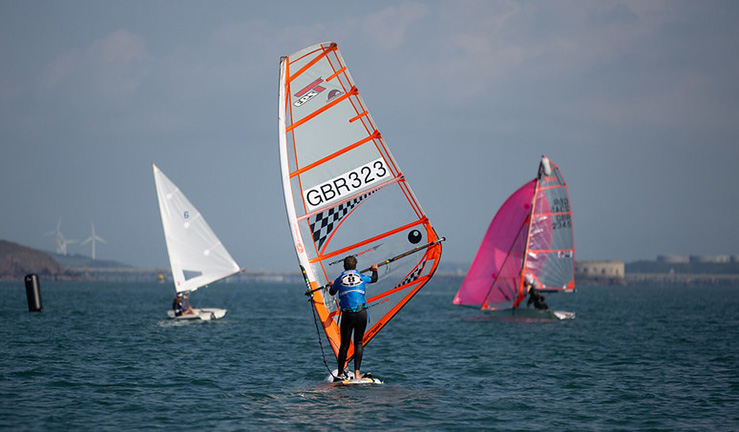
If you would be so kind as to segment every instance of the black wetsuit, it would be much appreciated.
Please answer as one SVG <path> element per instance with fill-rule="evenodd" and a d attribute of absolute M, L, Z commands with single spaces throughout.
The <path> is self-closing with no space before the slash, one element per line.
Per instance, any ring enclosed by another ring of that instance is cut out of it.
<path fill-rule="evenodd" d="M 548 309 L 548 306 L 544 300 L 539 296 L 538 295 L 534 302 L 534 305 L 536 309 L 539 309 L 544 310 Z"/>
<path fill-rule="evenodd" d="M 354 351 L 353 357 L 354 359 L 355 370 L 360 370 L 363 353 L 363 337 L 367 325 L 368 315 L 365 302 L 360 305 L 355 306 L 350 309 L 346 308 L 342 308 L 340 327 L 340 334 L 341 342 L 337 360 L 339 376 L 344 373 L 344 366 L 353 333 Z M 334 283 L 328 292 L 332 295 L 341 290 L 340 276 Z M 378 274 L 376 270 L 373 270 L 371 278 L 367 283 L 375 283 L 378 279 Z M 364 291 L 364 283 L 361 283 L 361 290 Z M 353 286 L 355 290 L 359 286 Z M 363 300 L 364 295 L 360 296 Z"/>
<path fill-rule="evenodd" d="M 538 289 L 532 287 L 529 292 L 529 297 L 527 301 L 527 307 L 529 307 L 533 302 L 536 308 L 536 304 L 540 301 L 540 295 Z"/>
<path fill-rule="evenodd" d="M 353 333 L 354 351 L 354 362 L 355 370 L 360 370 L 363 353 L 363 342 L 362 342 L 368 319 L 368 315 L 366 307 L 355 312 L 347 311 L 342 312 L 340 327 L 341 344 L 337 360 L 340 368 L 344 365 L 351 339 Z M 339 369 L 339 376 L 343 373 L 343 369 Z"/>
<path fill-rule="evenodd" d="M 185 309 L 184 305 L 182 300 L 179 297 L 174 299 L 173 304 L 173 309 L 176 317 L 177 316 L 181 316 L 183 313 Z"/>

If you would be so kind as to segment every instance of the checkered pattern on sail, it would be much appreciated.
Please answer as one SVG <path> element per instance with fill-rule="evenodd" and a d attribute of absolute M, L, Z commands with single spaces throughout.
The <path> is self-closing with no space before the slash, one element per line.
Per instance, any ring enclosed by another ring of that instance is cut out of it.
<path fill-rule="evenodd" d="M 341 204 L 326 211 L 318 214 L 315 217 L 309 218 L 309 222 L 314 241 L 319 251 L 329 235 L 342 219 L 355 207 L 364 199 L 374 192 L 371 192 Z"/>
<path fill-rule="evenodd" d="M 416 269 L 409 274 L 402 282 L 395 286 L 395 288 L 408 284 L 416 280 L 421 275 L 427 261 L 428 260 L 423 260 L 416 268 Z"/>

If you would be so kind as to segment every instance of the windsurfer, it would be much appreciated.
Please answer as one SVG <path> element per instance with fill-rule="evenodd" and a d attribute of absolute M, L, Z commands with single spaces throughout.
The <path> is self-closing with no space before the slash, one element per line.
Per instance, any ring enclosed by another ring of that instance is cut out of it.
<path fill-rule="evenodd" d="M 195 313 L 189 303 L 189 295 L 185 296 L 182 292 L 179 292 L 173 301 L 173 305 L 172 305 L 175 315 L 176 316 L 180 316 L 184 314 L 193 314 Z"/>
<path fill-rule="evenodd" d="M 535 302 L 534 303 L 535 308 L 537 309 L 544 310 L 549 309 L 548 306 L 545 301 L 546 297 L 542 295 L 543 296 L 538 296 Z"/>
<path fill-rule="evenodd" d="M 540 294 L 538 289 L 536 283 L 531 275 L 527 273 L 524 279 L 524 287 L 527 289 L 529 297 L 527 301 L 527 309 L 533 303 L 535 308 L 540 298 Z"/>
<path fill-rule="evenodd" d="M 529 297 L 527 301 L 527 308 L 533 303 L 536 309 L 545 310 L 549 308 L 545 301 L 545 296 L 541 295 L 537 286 L 536 282 L 531 274 L 527 273 L 524 279 L 524 286 L 528 291 Z"/>
<path fill-rule="evenodd" d="M 342 313 L 340 327 L 341 342 L 337 360 L 338 364 L 338 377 L 345 376 L 344 370 L 347 354 L 353 334 L 354 348 L 354 364 L 355 368 L 354 375 L 355 379 L 361 378 L 360 371 L 363 349 L 363 338 L 367 323 L 366 296 L 366 283 L 375 283 L 378 279 L 377 265 L 371 266 L 372 274 L 371 278 L 356 271 L 357 260 L 355 256 L 349 256 L 344 259 L 344 270 L 341 274 L 333 283 L 329 291 L 332 296 L 338 292 L 339 300 L 339 307 Z"/>

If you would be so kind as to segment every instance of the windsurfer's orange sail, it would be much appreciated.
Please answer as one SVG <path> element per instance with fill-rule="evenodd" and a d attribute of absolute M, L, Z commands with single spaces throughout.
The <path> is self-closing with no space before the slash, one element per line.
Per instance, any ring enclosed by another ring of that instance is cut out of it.
<path fill-rule="evenodd" d="M 367 344 L 408 301 L 430 280 L 439 262 L 441 251 L 439 239 L 378 130 L 353 81 L 336 44 L 323 43 L 302 50 L 281 59 L 279 110 L 280 155 L 286 209 L 295 249 L 310 290 L 325 286 L 342 272 L 343 257 L 356 255 L 360 268 L 387 262 L 394 256 L 393 263 L 380 267 L 378 282 L 367 286 L 367 299 L 371 319 L 362 343 Z M 335 355 L 340 345 L 337 304 L 327 290 L 315 290 L 311 302 Z M 409 250 L 414 252 L 398 258 Z"/>

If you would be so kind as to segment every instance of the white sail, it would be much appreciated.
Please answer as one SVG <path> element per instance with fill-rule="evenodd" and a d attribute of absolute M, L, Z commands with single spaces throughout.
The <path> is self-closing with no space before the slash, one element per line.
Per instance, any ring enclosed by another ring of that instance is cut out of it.
<path fill-rule="evenodd" d="M 192 292 L 201 287 L 239 272 L 240 268 L 214 233 L 200 213 L 190 202 L 174 183 L 166 177 L 156 165 L 152 163 L 163 228 L 176 292 Z"/>

